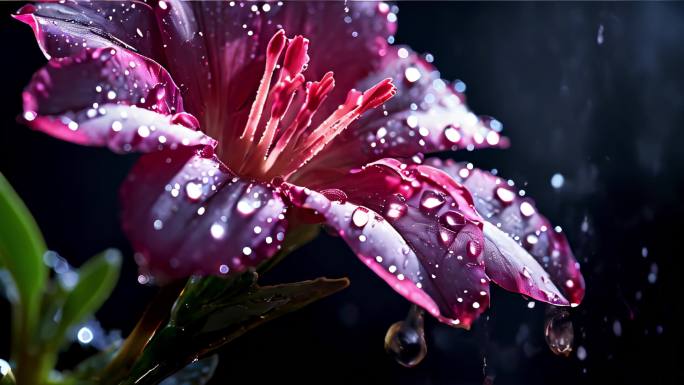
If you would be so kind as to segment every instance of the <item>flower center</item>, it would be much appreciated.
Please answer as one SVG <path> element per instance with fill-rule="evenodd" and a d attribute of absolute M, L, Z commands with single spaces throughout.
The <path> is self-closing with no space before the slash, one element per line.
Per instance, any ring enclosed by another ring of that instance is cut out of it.
<path fill-rule="evenodd" d="M 230 154 L 226 154 L 226 164 L 239 175 L 265 181 L 278 177 L 286 178 L 321 152 L 321 150 L 364 112 L 382 104 L 396 93 L 396 89 L 388 77 L 364 92 L 350 89 L 344 103 L 318 125 L 312 125 L 312 120 L 320 106 L 335 86 L 333 72 L 328 72 L 318 81 L 306 82 L 302 73 L 310 60 L 307 53 L 309 41 L 300 35 L 288 40 L 283 30 L 279 30 L 271 39 L 267 48 L 265 69 L 243 131 L 229 144 Z M 277 79 L 272 81 L 283 51 L 284 55 Z M 266 111 L 270 112 L 269 117 L 264 116 Z"/>

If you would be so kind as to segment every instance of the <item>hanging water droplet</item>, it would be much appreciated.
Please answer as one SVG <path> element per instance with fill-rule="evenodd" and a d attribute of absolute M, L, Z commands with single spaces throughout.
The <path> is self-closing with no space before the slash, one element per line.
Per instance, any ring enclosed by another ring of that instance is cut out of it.
<path fill-rule="evenodd" d="M 553 308 L 547 317 L 545 324 L 545 339 L 550 349 L 554 354 L 559 355 L 567 356 L 571 353 L 573 348 L 572 346 L 574 338 L 574 329 L 571 321 L 569 312 L 563 309 Z"/>
<path fill-rule="evenodd" d="M 390 355 L 400 364 L 406 367 L 413 367 L 419 364 L 425 358 L 427 351 L 427 346 L 424 334 L 424 327 L 423 310 L 413 305 L 406 319 L 392 324 L 385 335 L 385 351 Z"/>

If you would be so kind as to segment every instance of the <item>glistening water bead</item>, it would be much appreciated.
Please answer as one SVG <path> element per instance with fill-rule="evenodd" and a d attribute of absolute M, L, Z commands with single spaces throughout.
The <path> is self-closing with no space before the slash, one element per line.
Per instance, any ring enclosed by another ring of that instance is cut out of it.
<path fill-rule="evenodd" d="M 419 364 L 425 358 L 427 351 L 427 347 L 424 334 L 424 327 L 423 310 L 413 305 L 406 319 L 392 324 L 386 333 L 384 346 L 387 353 L 391 356 L 400 364 L 406 367 L 413 367 Z"/>
<path fill-rule="evenodd" d="M 552 308 L 550 312 L 547 315 L 544 332 L 547 344 L 552 352 L 558 355 L 569 356 L 573 349 L 574 331 L 569 312 L 564 309 Z"/>

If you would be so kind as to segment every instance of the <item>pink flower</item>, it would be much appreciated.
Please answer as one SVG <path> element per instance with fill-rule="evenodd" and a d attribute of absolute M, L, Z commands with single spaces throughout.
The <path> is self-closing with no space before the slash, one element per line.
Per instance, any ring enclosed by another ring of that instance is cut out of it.
<path fill-rule="evenodd" d="M 137 252 L 140 268 L 162 280 L 197 274 L 232 274 L 260 264 L 281 249 L 287 232 L 305 221 L 328 224 L 349 244 L 360 259 L 398 292 L 445 323 L 467 328 L 488 306 L 490 280 L 507 289 L 556 305 L 579 304 L 584 292 L 584 282 L 564 235 L 555 231 L 530 200 L 524 199 L 498 178 L 470 166 L 424 158 L 424 154 L 448 150 L 507 146 L 507 140 L 499 135 L 499 122 L 475 116 L 465 105 L 465 96 L 440 78 L 433 66 L 408 48 L 386 44 L 396 27 L 394 10 L 384 3 L 334 3 L 267 4 L 224 2 L 187 3 L 162 1 L 146 3 L 54 3 L 23 7 L 15 17 L 31 26 L 50 63 L 36 74 L 24 93 L 24 120 L 31 127 L 67 141 L 92 146 L 108 146 L 112 151 L 143 153 L 121 190 L 123 228 Z"/>

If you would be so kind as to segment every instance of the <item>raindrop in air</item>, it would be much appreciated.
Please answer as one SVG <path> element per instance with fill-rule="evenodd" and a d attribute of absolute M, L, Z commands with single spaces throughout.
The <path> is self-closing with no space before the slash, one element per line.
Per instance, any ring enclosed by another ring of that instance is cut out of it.
<path fill-rule="evenodd" d="M 555 173 L 552 177 L 550 181 L 552 187 L 556 189 L 561 189 L 564 184 L 565 180 L 563 175 L 559 173 Z"/>
<path fill-rule="evenodd" d="M 397 322 L 390 326 L 385 337 L 385 350 L 400 364 L 406 367 L 413 367 L 419 364 L 425 358 L 427 351 L 427 347 L 424 334 L 424 327 L 423 310 L 413 305 L 407 317 L 404 321 Z"/>
<path fill-rule="evenodd" d="M 572 351 L 572 346 L 574 338 L 574 329 L 571 321 L 569 312 L 563 309 L 559 309 L 553 308 L 547 317 L 544 330 L 546 342 L 553 353 L 559 355 L 568 356 Z"/>

